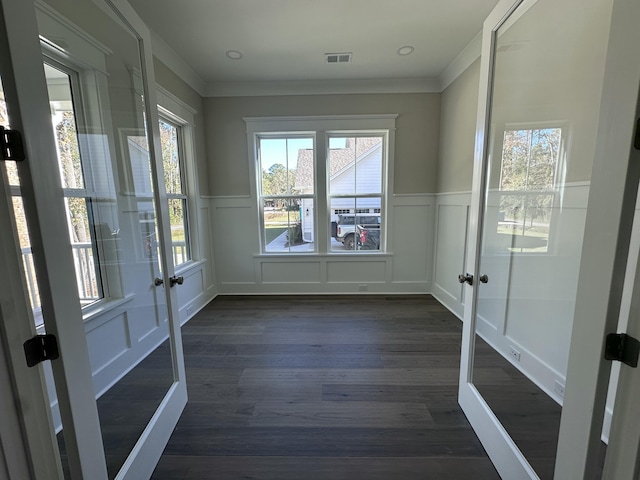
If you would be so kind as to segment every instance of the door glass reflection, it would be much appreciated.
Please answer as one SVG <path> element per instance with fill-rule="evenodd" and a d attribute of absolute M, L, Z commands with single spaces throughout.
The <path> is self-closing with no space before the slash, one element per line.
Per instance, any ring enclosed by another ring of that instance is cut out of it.
<path fill-rule="evenodd" d="M 38 9 L 38 22 L 43 46 L 44 64 L 58 158 L 51 170 L 59 175 L 65 206 L 69 246 L 72 250 L 77 281 L 68 287 L 76 289 L 82 310 L 109 478 L 115 478 L 174 381 L 172 354 L 169 342 L 168 311 L 164 286 L 155 284 L 155 278 L 162 277 L 159 264 L 158 219 L 159 211 L 155 201 L 142 80 L 139 40 L 109 8 L 81 0 L 50 0 L 47 7 Z"/>
<path fill-rule="evenodd" d="M 566 0 L 560 3 L 549 0 L 523 3 L 497 32 L 488 142 L 488 165 L 483 217 L 479 275 L 487 275 L 488 283 L 478 285 L 473 382 L 493 412 L 541 479 L 552 479 L 553 475 L 564 390 L 584 227 L 602 80 L 593 76 L 593 71 L 604 71 L 604 50 L 601 45 L 606 43 L 606 10 L 612 2 Z"/>

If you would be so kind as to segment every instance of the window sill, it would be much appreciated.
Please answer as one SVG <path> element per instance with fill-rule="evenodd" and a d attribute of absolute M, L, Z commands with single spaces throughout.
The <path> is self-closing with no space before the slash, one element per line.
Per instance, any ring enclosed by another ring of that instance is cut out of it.
<path fill-rule="evenodd" d="M 315 253 L 302 252 L 300 253 L 266 253 L 254 254 L 254 258 L 259 259 L 290 259 L 294 258 L 315 259 L 332 258 L 330 259 L 344 258 L 348 258 L 349 260 L 360 259 L 385 258 L 392 258 L 394 253 L 388 252 L 363 251 L 359 253 L 339 252 Z"/>
<path fill-rule="evenodd" d="M 195 270 L 203 266 L 207 262 L 204 260 L 199 260 L 195 261 L 191 260 L 176 266 L 175 271 L 177 275 L 183 274 L 193 270 Z"/>
<path fill-rule="evenodd" d="M 83 319 L 84 323 L 87 323 L 102 315 L 119 307 L 131 301 L 135 296 L 134 294 L 129 294 L 122 298 L 114 299 L 108 298 L 98 302 L 92 306 L 87 312 L 83 312 Z"/>

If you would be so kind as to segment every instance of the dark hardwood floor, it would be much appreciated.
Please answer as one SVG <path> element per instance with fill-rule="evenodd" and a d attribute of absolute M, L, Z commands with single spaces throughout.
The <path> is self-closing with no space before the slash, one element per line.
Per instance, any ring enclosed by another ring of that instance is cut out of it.
<path fill-rule="evenodd" d="M 189 401 L 152 477 L 157 480 L 191 479 L 307 479 L 403 479 L 499 479 L 496 472 L 457 403 L 461 323 L 431 296 L 283 296 L 219 297 L 182 328 L 188 386 Z M 489 377 L 501 368 L 490 363 L 475 370 L 478 376 Z"/>

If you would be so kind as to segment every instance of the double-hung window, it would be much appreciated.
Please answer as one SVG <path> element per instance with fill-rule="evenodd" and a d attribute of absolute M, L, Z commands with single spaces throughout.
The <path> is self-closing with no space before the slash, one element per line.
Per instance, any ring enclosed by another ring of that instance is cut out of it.
<path fill-rule="evenodd" d="M 185 164 L 183 150 L 183 144 L 182 127 L 163 116 L 159 121 L 163 163 L 171 232 L 172 250 L 174 265 L 178 266 L 190 260 L 191 256 L 189 240 L 188 205 L 185 176 Z"/>
<path fill-rule="evenodd" d="M 358 136 L 333 134 L 328 137 L 329 147 L 327 156 L 329 207 L 332 229 L 331 251 L 380 250 L 384 185 L 383 172 L 383 160 L 385 156 L 385 136 L 381 134 L 372 135 L 362 132 Z"/>
<path fill-rule="evenodd" d="M 259 170 L 259 201 L 262 218 L 261 226 L 263 243 L 265 252 L 275 252 L 314 251 L 314 230 L 315 220 L 314 207 L 316 203 L 314 173 L 315 158 L 313 137 L 291 135 L 257 136 L 257 143 Z"/>
<path fill-rule="evenodd" d="M 392 151 L 395 115 L 325 117 L 246 118 L 251 165 L 255 170 L 255 191 L 257 202 L 262 253 L 337 253 L 384 252 L 387 217 L 386 207 Z"/>

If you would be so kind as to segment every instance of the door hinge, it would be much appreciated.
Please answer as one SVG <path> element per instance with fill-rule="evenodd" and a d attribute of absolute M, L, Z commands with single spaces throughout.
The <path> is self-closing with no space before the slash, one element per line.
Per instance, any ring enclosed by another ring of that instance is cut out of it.
<path fill-rule="evenodd" d="M 59 358 L 59 352 L 56 337 L 52 334 L 48 334 L 44 335 L 37 335 L 27 341 L 23 344 L 27 366 L 32 367 L 46 360 L 53 360 Z"/>
<path fill-rule="evenodd" d="M 6 129 L 0 125 L 0 159 L 4 161 L 23 161 L 25 158 L 24 148 L 22 138 L 22 136 L 19 131 Z"/>
<path fill-rule="evenodd" d="M 640 351 L 640 342 L 636 339 L 624 333 L 613 333 L 607 335 L 605 346 L 605 354 L 604 356 L 606 360 L 614 360 L 622 362 L 632 367 L 637 368 Z"/>

